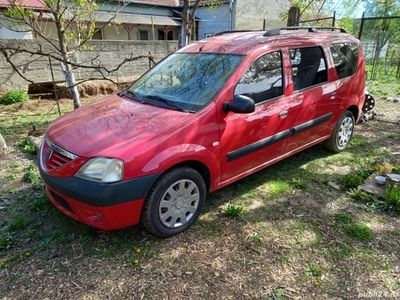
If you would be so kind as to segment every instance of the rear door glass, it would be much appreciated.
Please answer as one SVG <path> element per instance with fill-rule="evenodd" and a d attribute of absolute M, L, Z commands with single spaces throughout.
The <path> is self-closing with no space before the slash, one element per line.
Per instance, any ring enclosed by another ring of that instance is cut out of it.
<path fill-rule="evenodd" d="M 289 53 L 291 61 L 292 69 L 292 75 L 294 86 L 294 90 L 299 90 L 319 84 L 327 81 L 327 67 L 325 58 L 324 53 L 321 47 L 317 46 L 318 47 L 296 48 L 289 49 Z"/>
<path fill-rule="evenodd" d="M 357 71 L 358 59 L 358 48 L 357 44 L 353 43 L 335 43 L 330 46 L 330 48 L 336 71 L 339 78 L 344 78 L 353 75 Z"/>

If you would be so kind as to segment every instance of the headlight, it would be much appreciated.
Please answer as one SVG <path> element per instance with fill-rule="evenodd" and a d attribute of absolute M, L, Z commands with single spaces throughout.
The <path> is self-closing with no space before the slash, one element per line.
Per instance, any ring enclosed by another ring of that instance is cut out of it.
<path fill-rule="evenodd" d="M 77 177 L 93 181 L 107 183 L 116 182 L 122 180 L 123 168 L 123 162 L 117 159 L 105 158 L 100 157 L 91 159 L 85 163 L 75 175 Z"/>

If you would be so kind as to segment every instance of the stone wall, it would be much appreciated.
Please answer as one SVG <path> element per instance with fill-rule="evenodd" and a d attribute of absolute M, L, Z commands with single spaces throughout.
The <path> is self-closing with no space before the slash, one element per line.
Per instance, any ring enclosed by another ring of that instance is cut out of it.
<path fill-rule="evenodd" d="M 102 62 L 101 64 L 111 69 L 130 56 L 147 55 L 150 51 L 156 62 L 177 49 L 177 41 L 117 41 L 105 40 L 103 41 L 92 41 L 87 44 L 87 49 L 77 52 L 74 56 L 74 62 L 82 64 L 89 64 L 94 58 Z M 12 58 L 17 66 L 22 65 L 19 69 L 22 74 L 36 83 L 47 82 L 52 82 L 50 66 L 48 58 L 44 57 L 40 58 L 21 53 Z M 10 66 L 2 55 L 0 55 L 0 90 L 21 89 L 26 89 L 28 85 Z M 115 80 L 123 78 L 134 78 L 140 75 L 149 68 L 149 64 L 148 59 L 142 59 L 125 64 L 120 70 L 112 75 Z M 14 47 L 19 47 L 29 49 L 36 49 L 38 45 L 36 40 L 1 40 Z M 80 68 L 74 72 L 77 79 L 82 79 L 98 77 L 98 73 L 92 70 Z M 64 80 L 59 63 L 52 61 L 55 80 L 60 81 Z M 52 48 L 44 46 L 43 51 L 49 50 Z"/>

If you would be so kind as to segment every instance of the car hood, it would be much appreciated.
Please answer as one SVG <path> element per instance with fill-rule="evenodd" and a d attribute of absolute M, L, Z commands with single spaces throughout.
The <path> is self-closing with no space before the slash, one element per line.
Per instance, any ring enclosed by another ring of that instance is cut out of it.
<path fill-rule="evenodd" d="M 52 142 L 70 152 L 82 157 L 105 156 L 115 156 L 119 149 L 128 145 L 132 147 L 152 138 L 169 129 L 180 126 L 195 115 L 192 114 L 146 104 L 142 104 L 130 99 L 126 99 L 117 95 L 113 95 L 103 100 L 91 105 L 86 106 L 72 112 L 66 114 L 54 122 L 47 132 L 48 137 Z"/>

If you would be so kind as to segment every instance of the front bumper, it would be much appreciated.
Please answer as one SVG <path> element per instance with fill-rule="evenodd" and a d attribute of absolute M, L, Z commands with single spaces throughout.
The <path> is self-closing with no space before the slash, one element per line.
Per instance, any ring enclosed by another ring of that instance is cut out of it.
<path fill-rule="evenodd" d="M 39 163 L 39 168 L 41 176 L 46 184 L 47 193 L 52 203 L 61 211 L 68 216 L 76 220 L 87 224 L 98 229 L 105 230 L 113 230 L 138 224 L 140 220 L 141 211 L 144 200 L 148 193 L 151 187 L 160 175 L 154 174 L 120 182 L 107 184 L 94 182 L 79 178 L 73 177 L 65 177 L 51 176 L 42 170 Z"/>

